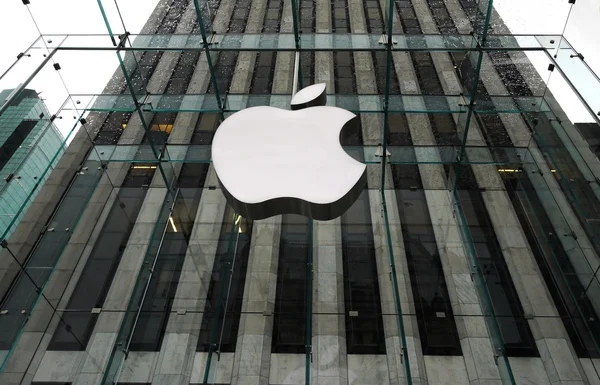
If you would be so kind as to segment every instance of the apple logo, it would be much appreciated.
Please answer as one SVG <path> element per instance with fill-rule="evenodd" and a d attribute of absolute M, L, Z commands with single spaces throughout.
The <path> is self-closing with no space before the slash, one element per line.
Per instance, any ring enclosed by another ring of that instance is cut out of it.
<path fill-rule="evenodd" d="M 330 220 L 340 216 L 353 204 L 367 183 L 366 165 L 354 159 L 345 152 L 340 143 L 340 136 L 346 128 L 358 128 L 358 116 L 342 108 L 326 106 L 325 84 L 317 84 L 305 88 L 296 93 L 291 101 L 291 111 L 267 106 L 251 107 L 232 114 L 217 128 L 212 145 L 212 159 L 221 188 L 229 204 L 243 217 L 256 220 L 287 213 L 299 214 L 318 220 Z"/>

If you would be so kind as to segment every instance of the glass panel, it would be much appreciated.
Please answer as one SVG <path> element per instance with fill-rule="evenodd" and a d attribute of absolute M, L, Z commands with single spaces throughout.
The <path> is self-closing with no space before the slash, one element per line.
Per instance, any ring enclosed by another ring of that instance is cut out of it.
<path fill-rule="evenodd" d="M 109 289 L 121 256 L 125 249 L 128 240 L 145 197 L 147 190 L 141 186 L 150 184 L 154 169 L 141 169 L 132 167 L 129 172 L 100 233 L 95 247 L 88 259 L 77 285 L 62 317 L 63 320 L 54 334 L 49 346 L 49 350 L 85 350 L 98 317 L 97 313 L 92 312 L 92 308 L 101 308 Z"/>
<path fill-rule="evenodd" d="M 417 166 L 392 166 L 392 173 L 402 230 L 402 235 L 404 242 L 420 334 L 423 354 L 428 355 L 461 355 L 461 348 L 444 274 L 428 209 Z"/>
<path fill-rule="evenodd" d="M 248 257 L 250 250 L 250 240 L 252 233 L 252 223 L 237 215 L 228 206 L 223 220 L 211 277 L 206 304 L 203 310 L 202 324 L 198 341 L 197 351 L 213 353 L 214 351 L 225 352 L 231 352 L 235 351 L 241 314 L 245 280 L 248 266 Z"/>
<path fill-rule="evenodd" d="M 305 297 L 306 277 L 306 266 L 308 257 L 309 235 L 309 224 L 305 217 L 297 215 L 282 215 L 281 236 L 279 247 L 279 257 L 275 305 L 272 347 L 272 353 L 306 353 Z"/>
<path fill-rule="evenodd" d="M 547 188 L 534 185 L 531 179 L 540 179 L 522 169 L 501 173 L 501 174 L 514 207 L 539 267 L 578 357 L 599 357 L 598 340 L 600 329 L 596 312 L 585 291 L 585 286 L 594 272 L 586 262 L 581 249 L 573 240 L 563 240 L 556 228 L 562 229 L 560 211 L 553 200 L 548 199 Z M 553 222 L 560 227 L 554 227 Z"/>
<path fill-rule="evenodd" d="M 335 34 L 327 33 L 302 33 L 300 37 L 300 51 L 321 51 L 344 50 L 362 51 L 385 50 L 385 45 L 379 43 L 381 35 L 377 33 L 348 33 L 344 24 L 340 18 L 335 25 Z M 295 45 L 293 33 L 239 33 L 231 32 L 214 34 L 213 41 L 217 43 L 211 50 L 233 50 L 250 51 L 265 50 L 294 51 Z M 419 36 L 394 35 L 394 50 L 399 51 L 413 50 L 430 51 L 476 51 L 472 44 L 473 37 L 467 33 L 450 32 L 443 35 L 424 34 Z M 202 38 L 198 32 L 191 34 L 179 34 L 173 38 L 169 35 L 147 35 L 130 34 L 131 50 L 167 50 L 180 51 L 184 49 L 202 51 Z M 503 48 L 509 50 L 524 50 L 541 51 L 545 48 L 552 48 L 554 44 L 551 40 L 559 41 L 560 34 L 540 35 L 536 34 L 516 35 L 491 35 L 486 43 L 486 48 Z M 108 35 L 58 35 L 46 34 L 43 36 L 53 39 L 43 47 L 50 49 L 57 48 L 63 50 L 115 50 Z M 33 49 L 39 50 L 43 44 L 36 44 Z"/>
<path fill-rule="evenodd" d="M 17 339 L 21 329 L 40 299 L 45 307 L 45 298 L 40 298 L 39 287 L 43 288 L 51 277 L 62 253 L 79 221 L 96 186 L 103 172 L 98 167 L 98 163 L 90 161 L 86 163 L 81 172 L 76 176 L 64 198 L 40 239 L 37 246 L 28 259 L 27 274 L 18 275 L 11 291 L 2 301 L 2 308 L 8 310 L 0 319 L 1 328 L 0 350 L 10 350 Z M 5 275 L 4 279 L 9 279 Z"/>
<path fill-rule="evenodd" d="M 385 354 L 385 342 L 376 262 L 372 227 L 371 223 L 368 194 L 365 190 L 355 203 L 341 218 L 342 230 L 342 249 L 344 265 L 344 293 L 346 317 L 346 341 L 348 354 Z"/>

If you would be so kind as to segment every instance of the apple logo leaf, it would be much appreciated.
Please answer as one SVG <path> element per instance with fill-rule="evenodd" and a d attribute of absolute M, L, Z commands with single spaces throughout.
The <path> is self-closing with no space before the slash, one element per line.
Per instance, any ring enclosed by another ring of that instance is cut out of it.
<path fill-rule="evenodd" d="M 354 203 L 367 184 L 366 165 L 354 159 L 344 151 L 340 143 L 340 136 L 345 129 L 357 128 L 359 117 L 343 108 L 325 106 L 326 99 L 325 84 L 317 84 L 305 88 L 296 93 L 291 101 L 291 111 L 267 106 L 252 107 L 234 113 L 219 126 L 215 134 L 212 145 L 213 164 L 222 190 L 229 204 L 243 217 L 256 220 L 287 213 L 303 215 L 318 220 L 329 220 L 339 217 Z"/>

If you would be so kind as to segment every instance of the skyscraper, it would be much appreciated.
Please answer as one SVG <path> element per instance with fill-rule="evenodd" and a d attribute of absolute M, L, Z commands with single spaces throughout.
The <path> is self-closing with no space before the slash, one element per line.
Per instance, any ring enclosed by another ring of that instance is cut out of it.
<path fill-rule="evenodd" d="M 62 144 L 63 137 L 52 122 L 51 117 L 43 102 L 34 90 L 25 89 L 18 97 L 14 99 L 0 117 L 0 176 L 2 180 L 0 194 L 0 234 L 8 230 L 7 236 L 11 233 L 38 192 L 38 186 L 46 180 L 50 172 L 45 172 L 47 167 L 53 168 L 64 151 Z M 5 90 L 0 92 L 0 105 L 4 104 L 5 100 L 10 97 L 14 90 Z M 20 210 L 23 204 L 25 209 Z"/>
<path fill-rule="evenodd" d="M 5 239 L 0 257 L 0 383 L 5 384 L 479 384 L 583 384 L 599 382 L 597 371 L 600 336 L 597 270 L 600 249 L 597 159 L 529 61 L 526 52 L 544 53 L 555 76 L 563 60 L 574 52 L 561 36 L 512 36 L 490 2 L 467 0 L 356 1 L 352 0 L 223 0 L 217 1 L 160 0 L 139 36 L 115 33 L 97 45 L 84 48 L 68 39 L 48 50 L 116 50 L 120 64 L 106 88 L 85 110 L 80 129 L 13 233 Z M 257 221 L 239 216 L 226 202 L 210 160 L 210 144 L 219 124 L 233 112 L 256 104 L 288 108 L 292 93 L 313 83 L 327 83 L 328 102 L 360 114 L 359 128 L 339 138 L 347 153 L 367 164 L 368 186 L 351 208 L 340 217 L 326 222 L 288 214 Z"/>

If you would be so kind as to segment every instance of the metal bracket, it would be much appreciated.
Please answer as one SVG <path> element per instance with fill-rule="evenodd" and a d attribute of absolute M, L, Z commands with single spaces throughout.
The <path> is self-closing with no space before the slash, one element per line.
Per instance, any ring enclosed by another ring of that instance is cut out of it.
<path fill-rule="evenodd" d="M 383 148 L 380 144 L 377 149 L 374 155 L 377 157 L 383 157 Z M 391 152 L 386 148 L 386 156 L 389 157 L 391 156 Z"/>
<path fill-rule="evenodd" d="M 382 34 L 378 42 L 380 44 L 387 44 L 388 42 L 388 36 L 386 34 Z M 392 40 L 392 44 L 398 44 L 397 40 L 393 39 Z"/>

